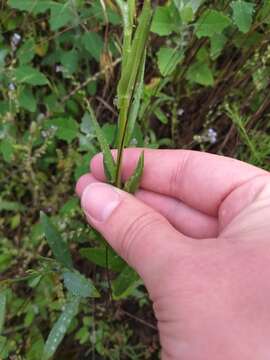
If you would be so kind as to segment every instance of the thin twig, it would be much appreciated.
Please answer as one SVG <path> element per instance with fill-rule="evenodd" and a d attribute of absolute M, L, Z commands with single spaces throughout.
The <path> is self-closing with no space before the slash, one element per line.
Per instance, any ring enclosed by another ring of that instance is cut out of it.
<path fill-rule="evenodd" d="M 138 316 L 133 315 L 126 311 L 122 309 L 119 309 L 122 314 L 127 316 L 148 327 L 156 331 L 158 330 L 156 326 L 142 319 L 137 317 Z"/>
<path fill-rule="evenodd" d="M 62 99 L 62 103 L 66 102 L 68 100 L 79 91 L 90 83 L 90 82 L 95 81 L 101 76 L 106 73 L 106 72 L 109 68 L 117 66 L 121 61 L 121 58 L 117 58 L 112 64 L 110 64 L 100 71 L 86 79 L 85 81 L 77 86 L 68 94 Z"/>

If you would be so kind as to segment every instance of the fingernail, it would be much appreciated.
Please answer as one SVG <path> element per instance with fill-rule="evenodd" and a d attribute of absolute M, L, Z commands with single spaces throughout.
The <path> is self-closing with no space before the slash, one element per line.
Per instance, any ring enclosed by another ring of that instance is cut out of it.
<path fill-rule="evenodd" d="M 105 222 L 120 203 L 120 194 L 115 188 L 110 185 L 99 183 L 94 183 L 87 186 L 82 195 L 82 199 L 81 201 L 82 207 L 87 217 L 89 217 L 96 221 Z"/>

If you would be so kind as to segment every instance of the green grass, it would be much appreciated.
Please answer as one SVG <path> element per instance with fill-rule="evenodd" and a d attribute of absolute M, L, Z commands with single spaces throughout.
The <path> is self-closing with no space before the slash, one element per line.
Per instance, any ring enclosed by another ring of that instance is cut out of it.
<path fill-rule="evenodd" d="M 64 323 L 66 334 L 63 340 L 58 332 L 59 345 L 54 359 L 78 359 L 95 357 L 105 359 L 158 359 L 159 348 L 155 321 L 145 289 L 134 273 L 134 286 L 120 294 L 119 300 L 108 303 L 108 289 L 104 242 L 85 223 L 74 189 L 77 178 L 88 170 L 91 158 L 103 148 L 119 147 L 117 164 L 111 159 L 106 162 L 111 182 L 124 187 L 120 182 L 122 149 L 127 146 L 158 148 L 185 148 L 231 156 L 270 170 L 270 107 L 269 92 L 270 54 L 269 46 L 270 16 L 269 1 L 198 1 L 182 6 L 180 1 L 156 2 L 149 36 L 147 35 L 151 12 L 147 7 L 140 25 L 143 31 L 134 36 L 142 9 L 136 1 L 73 1 L 29 2 L 25 0 L 10 0 L 0 3 L 0 287 L 0 359 L 40 359 L 51 330 L 61 317 L 64 306 L 72 308 L 70 323 Z M 116 274 L 130 269 L 109 249 L 110 278 L 121 288 L 126 284 Z M 138 185 L 143 163 L 142 157 L 135 178 L 125 186 L 130 191 Z M 54 242 L 66 247 L 70 254 L 64 257 Z M 47 218 L 40 222 L 40 211 L 47 214 Z M 80 300 L 78 310 L 76 297 L 79 293 Z M 238 2 L 244 10 L 239 13 Z M 56 240 L 47 242 L 45 236 Z"/>

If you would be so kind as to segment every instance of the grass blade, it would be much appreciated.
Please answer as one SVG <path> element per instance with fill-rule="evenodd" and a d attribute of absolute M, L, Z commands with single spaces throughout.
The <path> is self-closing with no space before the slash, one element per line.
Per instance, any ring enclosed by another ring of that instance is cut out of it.
<path fill-rule="evenodd" d="M 73 268 L 72 260 L 70 252 L 68 246 L 56 228 L 53 224 L 50 219 L 45 213 L 41 212 L 40 216 L 41 224 L 42 224 L 44 233 L 50 247 L 56 260 L 58 261 L 64 266 L 68 268 Z"/>
<path fill-rule="evenodd" d="M 6 309 L 6 294 L 3 290 L 0 294 L 0 334 L 2 333 L 4 324 Z"/>
<path fill-rule="evenodd" d="M 143 173 L 144 165 L 144 152 L 142 152 L 139 159 L 135 170 L 133 174 L 128 180 L 125 184 L 124 189 L 126 191 L 133 194 L 138 190 Z"/>
<path fill-rule="evenodd" d="M 146 50 L 145 50 L 140 71 L 138 75 L 138 80 L 135 86 L 136 90 L 134 94 L 134 99 L 132 104 L 131 105 L 128 120 L 124 146 L 128 146 L 130 143 L 132 139 L 133 132 L 140 108 L 142 93 L 143 95 L 144 83 L 145 64 L 146 60 Z"/>
<path fill-rule="evenodd" d="M 87 106 L 90 116 L 91 121 L 95 130 L 96 135 L 101 149 L 103 154 L 104 170 L 105 168 L 106 176 L 107 178 L 110 183 L 114 183 L 116 174 L 116 165 L 114 160 L 108 143 L 97 120 L 93 110 L 89 102 L 87 100 Z"/>
<path fill-rule="evenodd" d="M 117 161 L 116 180 L 115 185 L 121 188 L 121 171 L 122 155 L 126 140 L 130 110 L 133 97 L 136 92 L 136 86 L 140 77 L 141 70 L 144 66 L 144 60 L 146 45 L 149 34 L 152 16 L 152 8 L 149 0 L 146 0 L 144 4 L 142 12 L 139 18 L 139 23 L 134 36 L 134 40 L 132 42 L 131 51 L 126 64 L 122 68 L 122 75 L 118 87 L 118 106 L 120 111 L 118 124 L 118 128 L 117 149 L 118 147 Z"/>

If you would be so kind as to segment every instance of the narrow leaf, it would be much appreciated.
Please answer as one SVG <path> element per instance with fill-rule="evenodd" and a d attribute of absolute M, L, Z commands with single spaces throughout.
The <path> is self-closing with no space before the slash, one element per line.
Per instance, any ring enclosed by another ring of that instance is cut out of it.
<path fill-rule="evenodd" d="M 135 170 L 133 174 L 128 180 L 125 184 L 124 189 L 126 191 L 133 194 L 138 190 L 143 173 L 144 165 L 144 152 L 142 152 L 139 159 Z"/>
<path fill-rule="evenodd" d="M 106 139 L 92 109 L 89 103 L 87 102 L 88 109 L 90 114 L 90 118 L 94 128 L 101 149 L 103 153 L 103 157 L 104 167 L 108 181 L 111 183 L 113 183 L 115 179 L 116 167 L 110 148 Z"/>
<path fill-rule="evenodd" d="M 128 296 L 140 282 L 140 279 L 138 275 L 132 268 L 127 265 L 124 269 L 112 283 L 113 295 L 114 299 L 119 299 Z"/>
<path fill-rule="evenodd" d="M 44 346 L 43 355 L 43 360 L 48 360 L 53 356 L 64 337 L 68 329 L 73 318 L 77 315 L 80 299 L 79 297 L 74 297 L 70 302 L 66 303 L 63 311 L 59 318 L 51 330 L 46 342 Z"/>
<path fill-rule="evenodd" d="M 68 247 L 66 243 L 63 239 L 58 231 L 49 218 L 45 213 L 41 212 L 40 218 L 44 233 L 46 238 L 55 258 L 63 265 L 68 268 L 72 268 L 73 267 L 71 255 Z"/>
<path fill-rule="evenodd" d="M 63 276 L 64 280 L 64 284 L 68 290 L 72 293 L 72 295 L 84 298 L 90 297 L 95 298 L 93 297 L 98 297 L 100 296 L 97 290 L 90 279 L 88 279 L 83 275 L 78 272 L 72 271 L 66 271 L 68 272 L 64 272 Z"/>
<path fill-rule="evenodd" d="M 137 82 L 135 86 L 136 90 L 135 92 L 133 101 L 129 111 L 127 129 L 125 137 L 125 146 L 129 146 L 133 134 L 136 121 L 138 117 L 138 115 L 140 108 L 141 100 L 143 92 L 144 86 L 144 76 L 145 70 L 146 54 L 146 50 L 145 50 L 141 68 L 139 73 L 138 76 Z"/>
<path fill-rule="evenodd" d="M 118 132 L 117 145 L 118 151 L 116 179 L 116 186 L 121 187 L 121 167 L 123 150 L 125 145 L 126 138 L 128 127 L 128 121 L 130 112 L 130 108 L 136 89 L 136 85 L 138 82 L 140 71 L 143 66 L 146 45 L 150 29 L 152 16 L 152 8 L 149 0 L 146 0 L 144 4 L 141 14 L 139 18 L 139 23 L 134 36 L 134 40 L 132 42 L 131 51 L 125 66 L 122 66 L 122 73 L 117 90 L 118 92 L 118 106 L 120 110 L 118 125 Z"/>
<path fill-rule="evenodd" d="M 125 263 L 112 249 L 108 248 L 108 263 L 107 265 L 106 256 L 106 249 L 105 247 L 102 247 L 98 248 L 84 248 L 80 250 L 80 253 L 83 257 L 97 265 L 106 268 L 108 264 L 108 269 L 118 272 L 122 270 L 125 265 Z"/>
<path fill-rule="evenodd" d="M 6 309 L 6 294 L 3 290 L 1 293 L 0 291 L 0 334 L 2 333 L 4 324 Z"/>

